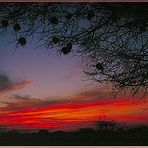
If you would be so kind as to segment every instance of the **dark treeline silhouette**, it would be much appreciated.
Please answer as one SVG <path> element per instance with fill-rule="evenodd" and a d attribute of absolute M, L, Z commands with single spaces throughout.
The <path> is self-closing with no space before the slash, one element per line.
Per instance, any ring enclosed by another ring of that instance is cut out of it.
<path fill-rule="evenodd" d="M 130 145 L 139 146 L 139 145 L 144 146 L 148 145 L 148 139 L 147 141 L 148 133 L 148 127 L 146 126 L 141 126 L 137 127 L 124 129 L 126 128 L 116 128 L 115 130 L 111 129 L 107 129 L 101 130 L 100 129 L 96 130 L 89 128 L 83 128 L 78 131 L 72 132 L 67 132 L 61 131 L 51 132 L 51 133 L 47 130 L 43 129 L 38 132 L 30 133 L 20 133 L 16 131 L 4 132 L 0 132 L 0 145 L 15 146 L 19 145 L 23 146 L 28 145 L 34 145 L 32 146 L 39 145 L 46 146 L 50 145 L 57 146 L 85 146 L 92 145 L 97 146 L 101 145 L 108 146 L 117 145 L 126 146 Z"/>

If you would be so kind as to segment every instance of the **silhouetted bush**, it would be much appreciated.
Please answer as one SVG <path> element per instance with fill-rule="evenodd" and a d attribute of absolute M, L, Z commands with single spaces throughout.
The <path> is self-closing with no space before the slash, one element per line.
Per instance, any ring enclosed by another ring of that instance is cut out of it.
<path fill-rule="evenodd" d="M 69 132 L 59 131 L 50 133 L 45 130 L 40 130 L 39 132 L 35 133 L 25 133 L 5 132 L 7 133 L 1 132 L 0 135 L 0 145 L 9 145 L 13 146 L 18 145 L 35 145 L 33 146 L 42 145 L 47 145 L 62 146 L 67 145 L 72 146 L 76 146 L 83 145 L 81 146 L 93 145 L 100 146 L 98 145 L 111 146 L 115 145 L 126 146 L 130 145 L 139 146 L 147 146 L 148 144 L 147 138 L 148 136 L 148 127 L 146 126 L 141 126 L 134 128 L 130 128 L 127 130 L 121 130 L 117 128 L 116 130 L 110 130 L 96 131 L 92 129 L 88 128 L 80 129 L 79 131 L 75 132 Z"/>

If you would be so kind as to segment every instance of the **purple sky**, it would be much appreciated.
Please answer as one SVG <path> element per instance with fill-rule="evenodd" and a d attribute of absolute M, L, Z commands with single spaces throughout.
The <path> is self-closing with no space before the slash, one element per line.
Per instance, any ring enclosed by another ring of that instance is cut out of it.
<path fill-rule="evenodd" d="M 49 53 L 49 55 L 42 49 L 33 47 L 31 46 L 24 47 L 20 47 L 16 49 L 13 45 L 5 46 L 6 45 L 1 45 L 0 56 L 0 72 L 7 75 L 12 81 L 33 80 L 34 82 L 31 86 L 25 89 L 14 93 L 20 94 L 29 95 L 28 94 L 34 97 L 60 96 L 66 96 L 71 95 L 79 90 L 83 88 L 85 89 L 86 86 L 85 82 L 81 81 L 82 77 L 81 65 L 82 63 L 80 58 L 78 57 L 74 57 L 71 55 L 64 56 L 60 56 L 57 54 Z"/>
<path fill-rule="evenodd" d="M 0 87 L 0 126 L 7 126 L 7 128 L 19 128 L 21 123 L 23 128 L 47 128 L 64 129 L 81 128 L 80 124 L 83 120 L 82 126 L 87 127 L 87 126 L 91 127 L 94 122 L 101 116 L 108 116 L 120 122 L 126 122 L 134 124 L 136 123 L 141 124 L 147 124 L 147 112 L 145 112 L 139 116 L 139 112 L 148 105 L 147 99 L 142 101 L 142 104 L 137 107 L 128 100 L 125 95 L 119 97 L 113 100 L 112 95 L 108 94 L 110 86 L 105 87 L 100 84 L 94 85 L 89 82 L 83 81 L 82 62 L 82 58 L 72 56 L 71 54 L 66 56 L 59 56 L 58 53 L 54 52 L 47 54 L 43 48 L 34 48 L 38 45 L 29 44 L 25 47 L 16 48 L 13 43 L 6 46 L 7 42 L 2 41 L 0 48 L 0 76 L 1 80 Z M 39 113 L 42 116 L 34 116 Z M 70 126 L 72 122 L 73 126 Z"/>

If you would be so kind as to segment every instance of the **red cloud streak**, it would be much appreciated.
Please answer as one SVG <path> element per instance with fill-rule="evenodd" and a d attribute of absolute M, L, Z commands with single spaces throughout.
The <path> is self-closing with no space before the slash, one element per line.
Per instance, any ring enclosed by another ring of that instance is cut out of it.
<path fill-rule="evenodd" d="M 125 122 L 133 124 L 148 124 L 148 119 L 147 112 L 141 113 L 141 108 L 145 108 L 148 106 L 148 102 L 138 104 L 138 105 L 131 103 L 125 99 L 121 99 L 118 101 L 107 101 L 109 100 L 103 101 L 90 101 L 85 103 L 80 102 L 70 103 L 49 104 L 41 106 L 39 106 L 36 108 L 31 108 L 29 105 L 29 108 L 24 108 L 21 110 L 9 110 L 9 108 L 7 108 L 5 112 L 4 108 L 0 114 L 0 126 L 4 126 L 9 129 L 40 129 L 44 128 L 52 130 L 58 130 L 60 129 L 65 130 L 69 130 L 76 129 L 82 127 L 92 127 L 94 122 L 98 120 L 100 116 L 108 116 L 113 119 L 119 122 Z M 20 102 L 19 106 L 23 106 L 22 102 Z"/>

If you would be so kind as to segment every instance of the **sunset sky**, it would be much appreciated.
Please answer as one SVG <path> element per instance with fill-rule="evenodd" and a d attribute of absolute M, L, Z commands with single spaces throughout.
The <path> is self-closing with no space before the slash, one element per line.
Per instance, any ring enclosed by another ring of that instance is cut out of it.
<path fill-rule="evenodd" d="M 0 48 L 0 128 L 11 129 L 29 130 L 38 129 L 48 129 L 52 131 L 57 130 L 73 130 L 86 127 L 95 127 L 94 123 L 104 116 L 106 116 L 118 122 L 127 123 L 131 125 L 140 124 L 148 125 L 148 110 L 144 111 L 142 110 L 148 106 L 148 98 L 143 99 L 140 103 L 136 103 L 126 97 L 118 95 L 117 98 L 113 98 L 110 93 L 110 87 L 99 84 L 93 84 L 89 81 L 85 81 L 81 70 L 82 66 L 82 61 L 80 57 L 75 57 L 71 55 L 64 56 L 60 56 L 54 52 L 47 54 L 44 48 L 35 48 L 34 44 L 29 44 L 25 47 L 16 48 L 13 43 L 9 44 L 9 40 L 5 38 L 7 42 L 1 41 Z"/>

